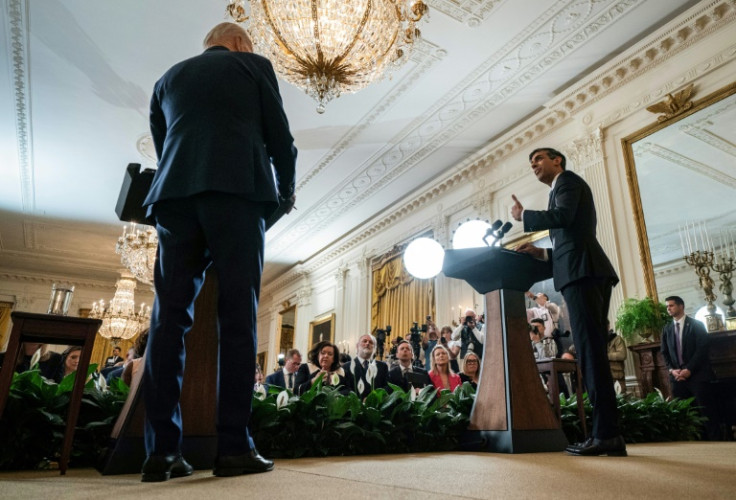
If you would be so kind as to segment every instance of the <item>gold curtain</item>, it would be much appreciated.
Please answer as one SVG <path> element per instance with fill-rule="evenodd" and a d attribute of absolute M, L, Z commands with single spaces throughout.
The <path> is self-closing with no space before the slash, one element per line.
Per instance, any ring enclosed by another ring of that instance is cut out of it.
<path fill-rule="evenodd" d="M 403 265 L 403 252 L 406 245 L 396 247 L 386 254 L 373 266 L 372 275 L 372 310 L 371 329 L 374 333 L 377 328 L 384 328 L 388 325 L 392 326 L 391 338 L 398 336 L 406 337 L 414 321 L 421 324 L 426 322 L 425 315 L 435 315 L 434 278 L 422 280 L 414 278 L 405 269 Z"/>
<path fill-rule="evenodd" d="M 13 305 L 13 303 L 9 302 L 0 302 L 0 351 L 5 351 L 7 342 L 9 338 L 10 329 L 11 323 L 11 317 L 10 317 Z"/>

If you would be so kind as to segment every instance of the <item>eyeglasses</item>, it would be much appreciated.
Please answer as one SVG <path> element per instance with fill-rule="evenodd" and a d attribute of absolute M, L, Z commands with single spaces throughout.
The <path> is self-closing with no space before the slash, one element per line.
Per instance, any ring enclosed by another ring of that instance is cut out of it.
<path fill-rule="evenodd" d="M 466 364 L 478 364 L 478 361 L 476 360 L 470 360 L 466 361 Z"/>

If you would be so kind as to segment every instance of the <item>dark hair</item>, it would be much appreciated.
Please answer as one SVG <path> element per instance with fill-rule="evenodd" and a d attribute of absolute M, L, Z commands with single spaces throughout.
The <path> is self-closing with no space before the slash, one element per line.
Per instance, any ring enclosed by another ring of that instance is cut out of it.
<path fill-rule="evenodd" d="M 529 322 L 532 323 L 537 323 L 543 325 L 544 325 L 544 320 L 540 318 L 534 318 Z"/>
<path fill-rule="evenodd" d="M 150 328 L 146 328 L 139 334 L 134 343 L 133 346 L 137 356 L 140 357 L 144 354 L 147 346 L 147 342 Z"/>
<path fill-rule="evenodd" d="M 685 304 L 682 298 L 678 296 L 670 296 L 665 298 L 665 303 L 669 301 L 673 301 L 676 304 L 684 307 Z"/>
<path fill-rule="evenodd" d="M 530 162 L 532 158 L 537 152 L 544 152 L 547 154 L 548 158 L 553 159 L 558 157 L 562 158 L 561 159 L 560 165 L 563 171 L 566 169 L 566 157 L 560 152 L 552 148 L 544 147 L 538 148 L 533 150 L 529 155 Z"/>
<path fill-rule="evenodd" d="M 313 346 L 311 350 L 308 353 L 307 357 L 309 361 L 315 366 L 319 367 L 319 355 L 322 349 L 329 346 L 333 348 L 333 362 L 330 367 L 330 371 L 336 371 L 340 365 L 340 353 L 338 347 L 334 344 L 328 341 L 321 341 Z"/>
<path fill-rule="evenodd" d="M 295 355 L 299 355 L 301 358 L 301 354 L 299 350 L 297 349 L 290 349 L 286 351 L 285 355 L 285 359 L 290 359 L 294 357 Z"/>

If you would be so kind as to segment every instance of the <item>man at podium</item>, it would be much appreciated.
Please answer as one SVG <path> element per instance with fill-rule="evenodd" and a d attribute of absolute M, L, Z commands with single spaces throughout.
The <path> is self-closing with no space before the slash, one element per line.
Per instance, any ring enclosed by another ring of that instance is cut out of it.
<path fill-rule="evenodd" d="M 573 338 L 579 357 L 584 381 L 593 407 L 593 423 L 591 435 L 586 441 L 568 446 L 565 451 L 574 455 L 590 456 L 595 455 L 626 456 L 626 446 L 619 429 L 615 394 L 606 352 L 606 325 L 612 288 L 618 283 L 618 277 L 596 238 L 596 213 L 591 190 L 582 178 L 566 169 L 566 157 L 552 148 L 537 148 L 529 156 L 531 167 L 538 180 L 551 187 L 547 210 L 526 210 L 514 194 L 511 215 L 515 220 L 523 222 L 525 232 L 549 230 L 552 248 L 539 248 L 529 243 L 522 244 L 517 250 L 542 260 L 551 261 L 555 289 L 561 292 L 567 304 Z"/>

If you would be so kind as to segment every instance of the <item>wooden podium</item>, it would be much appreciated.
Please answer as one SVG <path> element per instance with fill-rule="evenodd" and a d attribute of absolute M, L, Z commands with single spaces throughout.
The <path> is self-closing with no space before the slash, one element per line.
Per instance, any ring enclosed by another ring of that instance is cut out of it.
<path fill-rule="evenodd" d="M 542 384 L 530 344 L 523 291 L 529 290 L 534 283 L 551 277 L 551 265 L 526 255 L 496 247 L 478 248 L 446 251 L 442 270 L 446 276 L 465 280 L 477 291 L 485 295 L 486 336 L 479 383 L 468 429 L 462 439 L 461 444 L 465 449 L 509 453 L 563 451 L 568 443 Z"/>

